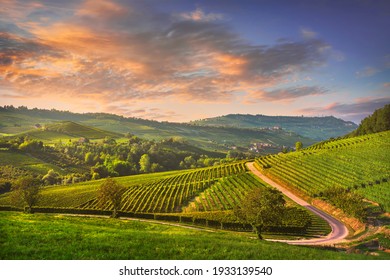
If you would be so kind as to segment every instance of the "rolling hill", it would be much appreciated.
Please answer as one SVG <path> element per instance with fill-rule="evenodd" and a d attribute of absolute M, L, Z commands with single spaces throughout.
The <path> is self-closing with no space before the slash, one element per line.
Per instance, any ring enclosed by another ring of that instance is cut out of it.
<path fill-rule="evenodd" d="M 257 128 L 268 128 L 279 127 L 287 131 L 290 131 L 309 138 L 317 140 L 324 140 L 329 138 L 342 136 L 352 131 L 358 127 L 354 122 L 348 122 L 331 116 L 327 117 L 306 117 L 276 116 L 233 114 L 223 116 L 199 120 L 191 122 L 193 124 L 217 127 Z"/>
<path fill-rule="evenodd" d="M 206 224 L 220 228 L 245 230 L 252 229 L 242 225 L 234 215 L 232 210 L 242 200 L 246 193 L 255 188 L 267 188 L 267 185 L 248 173 L 244 162 L 184 171 L 176 171 L 123 177 L 117 178 L 117 181 L 128 188 L 124 194 L 121 210 L 123 216 L 158 219 L 175 221 L 192 222 L 199 224 Z M 97 191 L 103 180 L 98 180 L 65 186 L 55 186 L 45 187 L 41 193 L 41 198 L 35 211 L 54 212 L 85 213 L 108 213 L 99 209 L 107 211 L 112 209 L 111 204 L 100 207 L 97 198 Z M 289 201 L 289 214 L 285 219 L 282 227 L 273 228 L 271 234 L 291 234 L 295 236 L 304 236 L 323 235 L 330 231 L 321 219 L 310 214 L 291 201 Z M 9 195 L 5 193 L 0 199 L 0 206 L 10 205 Z"/>
<path fill-rule="evenodd" d="M 134 118 L 127 118 L 113 114 L 95 113 L 80 114 L 54 110 L 28 109 L 24 107 L 15 108 L 13 107 L 0 107 L 0 133 L 5 136 L 16 135 L 22 133 L 30 132 L 36 125 L 48 127 L 59 121 L 69 121 L 108 132 L 123 134 L 129 133 L 145 139 L 154 140 L 160 140 L 174 137 L 183 139 L 191 144 L 203 149 L 225 152 L 235 147 L 242 151 L 248 151 L 251 146 L 255 143 L 262 143 L 264 147 L 260 152 L 263 154 L 279 152 L 284 147 L 293 147 L 296 141 L 301 141 L 305 147 L 312 144 L 316 141 L 309 137 L 304 137 L 296 133 L 287 131 L 282 129 L 269 129 L 226 127 L 215 127 L 184 123 L 180 123 L 160 122 Z M 48 135 L 48 139 L 54 139 L 57 135 Z M 67 132 L 74 134 L 71 130 Z"/>
<path fill-rule="evenodd" d="M 86 138 L 91 140 L 98 139 L 102 139 L 106 137 L 118 138 L 123 137 L 123 134 L 111 132 L 96 128 L 90 127 L 76 123 L 72 121 L 59 121 L 42 126 L 40 125 L 31 130 L 26 131 L 15 135 L 16 137 L 21 136 L 25 136 L 42 141 L 46 143 L 53 143 L 62 140 L 75 139 Z"/>
<path fill-rule="evenodd" d="M 390 202 L 388 185 L 390 180 L 389 165 L 390 131 L 326 142 L 315 145 L 300 151 L 262 157 L 256 160 L 257 167 L 264 173 L 276 179 L 302 195 L 314 198 L 329 199 L 325 195 L 326 191 L 333 187 L 339 187 L 349 192 L 358 194 L 375 204 L 380 206 L 383 211 L 390 212 Z M 235 219 L 230 212 L 241 200 L 250 189 L 266 187 L 266 184 L 249 174 L 243 162 L 237 162 L 213 167 L 171 172 L 119 177 L 117 181 L 128 188 L 124 196 L 121 212 L 131 215 L 139 215 L 143 217 L 155 218 L 157 214 L 162 215 L 164 219 L 183 219 L 178 217 L 191 217 L 190 220 L 196 219 L 213 221 L 219 225 L 223 223 L 234 223 Z M 96 190 L 103 180 L 95 180 L 68 186 L 56 186 L 46 187 L 42 193 L 42 199 L 37 206 L 52 209 L 44 211 L 65 211 L 60 207 L 64 207 L 70 211 L 100 211 L 97 201 Z M 313 223 L 305 224 L 311 218 L 304 214 L 295 213 L 295 217 L 302 215 L 302 219 L 291 220 L 295 228 L 305 227 Z M 0 198 L 0 205 L 9 205 L 8 194 L 3 194 Z M 110 210 L 111 206 L 107 204 L 103 209 Z"/>

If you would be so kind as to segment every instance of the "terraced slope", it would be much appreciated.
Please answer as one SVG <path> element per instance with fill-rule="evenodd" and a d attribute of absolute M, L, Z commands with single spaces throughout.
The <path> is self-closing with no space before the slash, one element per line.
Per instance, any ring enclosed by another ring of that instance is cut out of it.
<path fill-rule="evenodd" d="M 152 180 L 144 184 L 135 185 L 128 188 L 124 195 L 122 211 L 126 212 L 147 213 L 161 213 L 180 212 L 181 208 L 214 183 L 219 178 L 246 172 L 245 163 L 236 163 L 207 168 L 197 169 L 193 171 L 180 173 L 177 175 L 154 181 Z M 78 207 L 85 209 L 96 209 L 98 204 L 95 197 L 86 203 Z M 111 205 L 106 205 L 107 210 L 111 209 Z"/>
<path fill-rule="evenodd" d="M 155 215 L 164 215 L 168 219 L 183 219 L 189 222 L 197 220 L 202 222 L 207 220 L 206 224 L 222 227 L 222 223 L 226 224 L 223 228 L 238 229 L 244 229 L 237 220 L 233 213 L 232 209 L 241 202 L 246 193 L 254 188 L 264 188 L 268 186 L 247 172 L 245 161 L 213 167 L 182 171 L 149 174 L 116 178 L 116 180 L 127 188 L 123 198 L 121 211 L 127 213 L 141 217 L 155 218 Z M 67 212 L 94 211 L 108 211 L 113 208 L 109 203 L 102 207 L 97 203 L 97 191 L 103 180 L 97 180 L 66 186 L 52 186 L 44 188 L 42 192 L 42 197 L 38 204 L 39 209 L 52 209 L 48 212 L 62 212 L 65 207 Z M 316 227 L 322 223 L 316 218 L 309 215 L 307 211 L 300 208 L 294 203 L 288 202 L 289 209 L 282 228 L 272 229 L 277 232 L 281 230 L 285 233 L 291 232 L 301 234 L 307 232 L 311 235 L 318 235 L 325 234 L 330 230 L 324 225 Z M 5 194 L 0 197 L 0 205 L 10 205 L 9 196 Z"/>
<path fill-rule="evenodd" d="M 332 187 L 341 187 L 351 191 L 353 190 L 362 195 L 367 199 L 378 203 L 388 212 L 390 212 L 390 191 L 389 187 L 390 175 L 390 131 L 356 137 L 324 142 L 313 146 L 298 152 L 261 157 L 256 160 L 257 168 L 266 174 L 278 179 L 284 183 L 310 196 L 322 196 L 323 192 Z"/>
<path fill-rule="evenodd" d="M 245 163 L 239 163 L 229 164 L 206 168 L 182 171 L 174 171 L 131 176 L 120 177 L 116 178 L 118 182 L 128 188 L 123 199 L 124 203 L 123 211 L 130 212 L 141 212 L 145 213 L 164 212 L 175 212 L 188 201 L 192 199 L 219 178 L 236 174 L 246 172 Z M 97 190 L 102 182 L 102 180 L 95 180 L 71 185 L 61 186 L 53 186 L 45 187 L 42 192 L 42 197 L 38 205 L 41 207 L 56 207 L 100 209 L 97 205 L 96 198 Z M 0 197 L 0 205 L 10 205 L 9 197 L 6 193 Z M 105 208 L 110 211 L 110 204 Z"/>

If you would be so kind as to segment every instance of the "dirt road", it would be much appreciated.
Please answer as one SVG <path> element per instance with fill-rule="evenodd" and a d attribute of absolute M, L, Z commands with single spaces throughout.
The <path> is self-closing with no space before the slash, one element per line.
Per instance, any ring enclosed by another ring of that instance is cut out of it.
<path fill-rule="evenodd" d="M 251 162 L 246 165 L 252 173 L 257 176 L 265 182 L 272 186 L 276 188 L 298 204 L 304 207 L 318 216 L 322 218 L 329 223 L 332 229 L 331 233 L 328 235 L 323 237 L 311 239 L 291 240 L 273 240 L 276 241 L 283 242 L 291 244 L 304 245 L 329 245 L 337 243 L 342 242 L 347 235 L 348 235 L 348 231 L 344 224 L 338 220 L 326 213 L 309 204 L 309 203 L 298 197 L 277 183 L 273 181 L 263 174 L 258 170 L 254 166 L 254 162 Z"/>

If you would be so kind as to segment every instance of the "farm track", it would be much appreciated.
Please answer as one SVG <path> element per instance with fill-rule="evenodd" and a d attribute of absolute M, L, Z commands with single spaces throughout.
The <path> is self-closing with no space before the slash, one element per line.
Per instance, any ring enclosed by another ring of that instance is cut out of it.
<path fill-rule="evenodd" d="M 338 220 L 328 214 L 309 204 L 309 203 L 295 195 L 283 187 L 279 184 L 273 181 L 258 170 L 254 166 L 254 161 L 247 164 L 248 169 L 255 175 L 265 182 L 274 187 L 280 191 L 298 204 L 304 207 L 316 215 L 323 219 L 331 226 L 332 230 L 330 234 L 324 237 L 310 239 L 292 240 L 271 240 L 273 241 L 284 242 L 289 244 L 300 245 L 329 245 L 345 241 L 344 239 L 348 234 L 348 230 L 344 224 Z"/>
<path fill-rule="evenodd" d="M 127 220 L 143 222 L 157 224 L 172 226 L 189 229 L 201 231 L 214 232 L 217 230 L 207 229 L 203 228 L 194 226 L 168 222 L 154 220 L 148 219 L 135 218 L 123 217 L 118 218 L 122 220 Z M 84 217 L 88 217 L 97 218 L 95 217 L 104 218 L 109 218 L 109 216 L 99 215 L 78 214 L 69 214 L 61 213 L 61 215 L 68 216 Z"/>

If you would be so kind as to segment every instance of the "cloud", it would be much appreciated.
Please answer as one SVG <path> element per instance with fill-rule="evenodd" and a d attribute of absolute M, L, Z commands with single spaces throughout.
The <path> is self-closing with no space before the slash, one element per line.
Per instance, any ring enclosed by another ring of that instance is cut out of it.
<path fill-rule="evenodd" d="M 2 14 L 2 21 L 11 21 L 0 35 L 0 86 L 10 88 L 19 94 L 30 96 L 43 96 L 52 95 L 67 99 L 76 98 L 95 101 L 108 105 L 118 102 L 129 103 L 137 101 L 162 101 L 169 97 L 185 102 L 234 102 L 236 92 L 247 92 L 252 100 L 290 100 L 303 96 L 325 94 L 324 90 L 317 87 L 305 87 L 266 91 L 285 80 L 289 75 L 310 70 L 325 64 L 332 50 L 330 45 L 303 29 L 306 37 L 299 41 L 285 41 L 270 45 L 254 45 L 247 42 L 222 21 L 223 15 L 216 13 L 206 13 L 200 8 L 177 17 L 159 12 L 140 1 L 111 1 L 107 0 L 93 1 L 42 1 L 37 5 L 22 3 L 23 10 L 18 5 L 19 1 L 5 2 L 6 14 Z"/>
<path fill-rule="evenodd" d="M 251 92 L 246 98 L 246 103 L 250 103 L 254 102 L 254 103 L 262 101 L 291 101 L 301 97 L 308 96 L 322 95 L 327 93 L 329 91 L 321 87 L 313 86 L 303 86 L 299 87 L 295 87 L 279 89 L 272 90 L 256 91 Z"/>
<path fill-rule="evenodd" d="M 76 12 L 77 16 L 101 19 L 103 18 L 107 19 L 115 17 L 119 17 L 126 16 L 129 11 L 125 6 L 122 6 L 114 2 L 107 0 L 85 0 Z"/>
<path fill-rule="evenodd" d="M 373 67 L 365 67 L 364 69 L 360 70 L 355 73 L 357 78 L 362 78 L 369 77 L 373 76 L 379 72 L 380 72 L 380 70 Z"/>
<path fill-rule="evenodd" d="M 225 17 L 221 14 L 217 13 L 210 13 L 208 14 L 204 13 L 202 9 L 198 8 L 194 11 L 189 13 L 182 13 L 179 15 L 182 19 L 186 20 L 197 21 L 214 21 L 221 20 Z"/>
<path fill-rule="evenodd" d="M 359 123 L 361 119 L 373 113 L 377 109 L 381 108 L 390 103 L 390 97 L 375 98 L 371 97 L 372 98 L 364 98 L 358 99 L 353 103 L 341 103 L 335 102 L 322 107 L 308 108 L 302 109 L 298 112 L 313 115 L 333 115 L 338 116 L 347 120 L 351 120 L 357 123 Z"/>
<path fill-rule="evenodd" d="M 312 29 L 305 28 L 301 28 L 301 33 L 303 37 L 303 38 L 308 39 L 312 39 L 317 37 L 317 33 L 311 30 Z"/>

